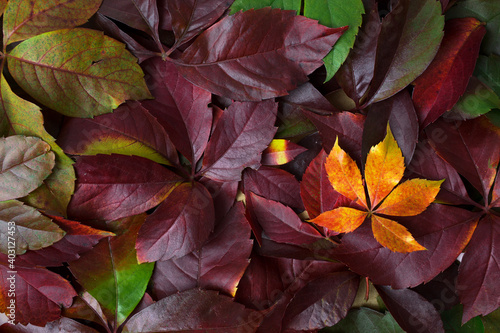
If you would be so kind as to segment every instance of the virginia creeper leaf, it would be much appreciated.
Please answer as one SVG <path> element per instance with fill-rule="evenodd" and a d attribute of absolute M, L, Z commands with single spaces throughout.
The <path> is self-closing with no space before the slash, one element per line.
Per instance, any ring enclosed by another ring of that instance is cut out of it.
<path fill-rule="evenodd" d="M 203 177 L 199 180 L 210 193 L 212 197 L 214 203 L 215 213 L 215 221 L 221 221 L 229 211 L 233 205 L 236 199 L 238 192 L 238 188 L 239 182 L 219 182 L 212 180 L 208 178 Z"/>
<path fill-rule="evenodd" d="M 159 25 L 159 13 L 157 4 L 156 0 L 139 1 L 137 0 L 130 0 L 133 4 L 143 20 L 146 24 L 148 28 L 148 32 L 156 43 L 159 51 L 163 54 L 164 52 L 162 43 L 161 43 L 158 29 Z"/>
<path fill-rule="evenodd" d="M 334 209 L 323 213 L 322 213 L 315 218 L 310 221 L 316 224 L 325 227 L 336 232 L 341 233 L 352 232 L 362 224 L 368 216 L 368 212 L 352 208 L 346 207 L 338 207 Z"/>
<path fill-rule="evenodd" d="M 500 55 L 493 54 L 488 57 L 481 55 L 478 57 L 474 74 L 484 83 L 494 90 L 495 93 L 500 96 Z"/>
<path fill-rule="evenodd" d="M 77 260 L 70 263 L 69 267 L 72 273 L 86 290 L 99 301 L 106 316 L 118 326 L 123 323 L 142 298 L 153 270 L 154 263 L 139 264 L 136 257 L 135 244 L 138 231 L 145 219 L 145 215 L 138 215 L 108 223 L 117 235 L 103 240 L 90 251 L 85 253 Z"/>
<path fill-rule="evenodd" d="M 45 179 L 42 185 L 23 200 L 31 205 L 40 209 L 45 209 L 57 212 L 64 215 L 74 189 L 75 174 L 72 165 L 73 163 L 71 159 L 65 155 L 61 148 L 56 144 L 54 138 L 46 132 L 43 126 L 43 117 L 38 106 L 20 98 L 13 92 L 2 74 L 0 80 L 0 135 L 6 136 L 15 135 L 35 136 L 40 138 L 50 145 L 52 150 L 57 155 L 55 159 L 56 163 L 51 175 Z"/>
<path fill-rule="evenodd" d="M 226 17 L 201 34 L 182 54 L 181 59 L 173 60 L 182 75 L 192 82 L 216 94 L 237 100 L 254 101 L 286 95 L 288 91 L 307 81 L 307 76 L 323 64 L 321 59 L 327 54 L 346 28 L 327 28 L 310 19 L 297 15 L 292 11 L 267 8 L 245 11 Z"/>
<path fill-rule="evenodd" d="M 50 145 L 35 137 L 29 137 L 17 135 L 4 138 L 0 138 L 0 201 L 15 199 L 28 195 L 32 191 L 40 186 L 45 178 L 49 176 L 55 163 L 55 155 L 50 150 Z"/>
<path fill-rule="evenodd" d="M 226 110 L 218 121 L 206 149 L 201 172 L 208 178 L 221 181 L 236 181 L 241 179 L 241 173 L 245 167 L 257 168 L 260 164 L 261 158 L 261 153 L 272 139 L 276 129 L 274 125 L 277 109 L 277 103 L 271 100 L 260 102 L 235 102 Z"/>
<path fill-rule="evenodd" d="M 212 110 L 207 106 L 211 101 L 211 95 L 208 91 L 194 85 L 182 77 L 177 69 L 172 63 L 163 61 L 158 56 L 142 64 L 146 75 L 146 81 L 155 99 L 143 102 L 143 106 L 151 113 L 166 130 L 175 146 L 192 164 L 196 164 L 205 149 L 210 133 L 212 121 Z"/>
<path fill-rule="evenodd" d="M 155 118 L 138 102 L 128 102 L 121 105 L 111 114 L 102 115 L 92 119 L 80 118 L 69 118 L 65 123 L 58 137 L 58 142 L 64 151 L 69 154 L 76 155 L 117 154 L 141 156 L 159 163 L 170 165 L 179 163 L 177 153 L 165 130 Z"/>
<path fill-rule="evenodd" d="M 176 187 L 163 203 L 149 216 L 139 231 L 136 247 L 138 262 L 150 262 L 182 257 L 189 253 L 199 249 L 208 238 L 214 226 L 214 213 L 213 202 L 209 192 L 201 183 L 196 182 L 192 184 L 184 183 Z"/>
<path fill-rule="evenodd" d="M 123 1 L 103 0 L 99 12 L 100 13 L 125 24 L 138 30 L 140 30 L 148 34 L 151 34 L 151 30 L 146 21 L 144 16 L 142 16 L 136 5 L 133 1 Z M 150 0 L 145 1 L 146 2 L 154 2 Z"/>
<path fill-rule="evenodd" d="M 164 200 L 171 191 L 183 178 L 156 163 L 144 158 L 135 156 L 114 155 L 79 156 L 75 165 L 78 181 L 74 195 L 68 209 L 69 215 L 79 220 L 88 220 L 92 219 L 111 220 L 142 213 L 154 207 Z"/>
<path fill-rule="evenodd" d="M 404 226 L 394 221 L 373 214 L 371 218 L 372 224 L 372 229 L 375 239 L 382 245 L 395 252 L 400 252 L 403 253 L 424 250 L 426 249 L 417 242 Z"/>
<path fill-rule="evenodd" d="M 110 112 L 127 99 L 143 99 L 152 97 L 144 84 L 142 69 L 136 64 L 137 60 L 126 50 L 124 45 L 106 36 L 102 32 L 81 28 L 59 30 L 42 34 L 25 41 L 15 47 L 8 55 L 8 63 L 10 72 L 18 84 L 33 97 L 41 103 L 65 115 L 84 117 L 89 117 Z"/>
<path fill-rule="evenodd" d="M 500 238 L 500 217 L 490 214 L 480 221 L 474 234 L 467 248 L 460 267 L 457 283 L 457 288 L 461 302 L 464 306 L 464 312 L 462 320 L 462 324 L 466 323 L 472 318 L 478 315 L 485 315 L 497 309 L 500 305 L 500 294 L 497 287 L 497 284 L 500 277 L 500 252 L 499 248 Z"/>
<path fill-rule="evenodd" d="M 6 279 L 14 276 L 15 281 L 16 305 L 15 314 L 15 321 L 25 325 L 29 323 L 38 326 L 45 326 L 48 322 L 53 321 L 61 317 L 61 306 L 70 306 L 76 293 L 70 283 L 59 275 L 44 268 L 32 268 L 16 267 L 16 273 L 9 273 L 10 270 L 2 262 L 0 265 L 0 312 L 7 313 L 11 312 L 7 308 L 10 302 L 8 294 L 11 280 Z"/>
<path fill-rule="evenodd" d="M 258 315 L 255 310 L 247 309 L 243 305 L 233 302 L 233 299 L 226 296 L 220 295 L 215 291 L 206 291 L 197 289 L 193 289 L 164 298 L 134 315 L 125 325 L 123 331 L 125 333 L 154 331 L 155 332 L 204 331 L 223 331 L 229 333 L 244 332 L 254 332 L 256 328 L 262 320 L 262 316 Z M 216 317 L 213 313 L 217 313 Z"/>
<path fill-rule="evenodd" d="M 440 3 L 435 0 L 414 1 L 408 0 L 401 0 L 395 5 L 390 13 L 383 18 L 377 49 L 373 80 L 367 95 L 367 103 L 371 103 L 388 98 L 404 88 L 416 78 L 425 70 L 436 54 L 443 37 L 444 18 L 441 14 L 442 10 Z"/>
<path fill-rule="evenodd" d="M 453 106 L 452 111 L 449 116 L 455 118 L 455 114 L 460 119 L 469 119 L 477 117 L 486 113 L 494 109 L 500 109 L 500 97 L 489 87 L 476 77 L 472 76 L 470 79 L 465 92 L 455 105 Z"/>
<path fill-rule="evenodd" d="M 349 29 L 341 36 L 331 52 L 323 59 L 327 71 L 327 75 L 325 81 L 329 81 L 334 75 L 345 60 L 354 44 L 358 30 L 362 22 L 362 14 L 364 14 L 364 8 L 362 0 L 355 0 L 347 2 L 340 0 L 305 0 L 304 5 L 304 16 L 318 20 L 320 24 L 331 27 L 349 26 Z"/>
<path fill-rule="evenodd" d="M 249 258 L 253 243 L 250 237 L 250 227 L 244 215 L 243 203 L 237 203 L 229 212 L 224 219 L 216 224 L 214 231 L 200 249 L 177 259 L 157 262 L 151 283 L 154 296 L 158 299 L 164 298 L 181 291 L 197 288 L 216 290 L 233 297 L 236 292 L 239 281 L 249 263 Z"/>
<path fill-rule="evenodd" d="M 302 0 L 235 0 L 230 8 L 230 13 L 233 14 L 241 10 L 245 11 L 245 10 L 262 8 L 267 7 L 278 8 L 286 10 L 294 10 L 298 13 L 300 13 L 301 5 Z"/>
<path fill-rule="evenodd" d="M 445 112 L 451 109 L 465 91 L 470 77 L 473 73 L 482 38 L 486 32 L 484 25 L 474 18 L 465 18 L 446 21 L 443 40 L 436 56 L 421 76 L 414 81 L 415 88 L 413 92 L 413 99 L 422 129 L 433 122 Z"/>
<path fill-rule="evenodd" d="M 26 326 L 22 326 L 20 323 L 14 326 L 10 326 L 10 324 L 5 324 L 1 326 L 2 332 L 9 333 L 44 333 L 52 331 L 55 332 L 65 332 L 94 333 L 98 333 L 98 331 L 92 328 L 74 320 L 67 318 L 63 316 L 60 319 L 47 323 L 44 327 L 36 326 L 29 324 Z"/>
<path fill-rule="evenodd" d="M 8 239 L 14 238 L 15 248 L 15 252 L 17 255 L 25 253 L 28 250 L 37 250 L 51 245 L 64 237 L 65 232 L 61 229 L 47 217 L 44 216 L 35 209 L 16 200 L 0 201 L 0 228 L 2 232 L 0 238 L 2 240 L 0 248 L 2 253 L 8 254 L 10 249 Z M 15 230 L 13 234 L 7 232 L 13 224 L 15 226 Z"/>
<path fill-rule="evenodd" d="M 361 307 L 362 308 L 350 310 L 346 317 L 334 326 L 324 330 L 328 333 L 339 333 L 350 332 L 354 333 L 373 332 L 400 333 L 404 332 L 389 312 L 383 314 L 369 308 Z"/>
<path fill-rule="evenodd" d="M 67 28 L 75 27 L 84 24 L 98 10 L 102 0 L 52 0 L 40 1 L 18 0 L 9 0 L 8 5 L 4 14 L 3 27 L 3 41 L 4 45 L 30 38 L 46 32 Z"/>
<path fill-rule="evenodd" d="M 273 139 L 267 148 L 264 150 L 261 163 L 264 165 L 282 165 L 287 163 L 293 160 L 297 156 L 303 152 L 307 151 L 307 149 L 303 147 L 288 140 L 280 139 Z"/>

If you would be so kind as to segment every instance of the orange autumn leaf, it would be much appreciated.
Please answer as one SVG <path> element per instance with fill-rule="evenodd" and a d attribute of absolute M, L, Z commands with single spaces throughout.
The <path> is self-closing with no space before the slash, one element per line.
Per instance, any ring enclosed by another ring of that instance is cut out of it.
<path fill-rule="evenodd" d="M 338 138 L 326 161 L 325 166 L 329 180 L 334 189 L 346 197 L 362 205 L 365 210 L 360 210 L 348 207 L 339 207 L 333 210 L 322 213 L 311 222 L 339 233 L 351 232 L 361 225 L 367 217 L 371 219 L 373 234 L 379 243 L 393 251 L 402 253 L 425 250 L 412 236 L 406 228 L 395 221 L 378 215 L 382 214 L 392 216 L 414 216 L 423 212 L 434 200 L 439 191 L 443 180 L 435 181 L 420 179 L 412 179 L 399 184 L 405 172 L 404 157 L 388 125 L 386 136 L 383 141 L 371 148 L 367 156 L 364 177 L 369 201 L 366 196 L 361 173 L 355 162 L 338 144 Z"/>

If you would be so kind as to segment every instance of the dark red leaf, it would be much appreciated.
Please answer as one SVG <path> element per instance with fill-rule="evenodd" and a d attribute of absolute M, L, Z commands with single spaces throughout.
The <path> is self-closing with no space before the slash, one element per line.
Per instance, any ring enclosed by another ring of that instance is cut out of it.
<path fill-rule="evenodd" d="M 135 0 L 125 1 L 120 1 L 104 0 L 99 10 L 100 13 L 120 22 L 124 23 L 136 29 L 141 30 L 151 35 L 150 24 L 144 19 L 154 19 L 151 17 L 149 18 L 144 16 L 138 9 L 135 3 Z M 148 0 L 144 3 L 149 3 L 145 6 L 150 6 L 157 1 L 154 0 Z"/>
<path fill-rule="evenodd" d="M 158 164 L 142 157 L 118 155 L 99 155 L 95 156 L 80 156 L 74 166 L 76 171 L 78 180 L 74 194 L 68 208 L 69 217 L 80 220 L 100 219 L 105 220 L 113 220 L 128 216 L 139 214 L 159 204 L 182 179 L 172 172 Z"/>
<path fill-rule="evenodd" d="M 380 102 L 371 105 L 365 123 L 363 134 L 363 160 L 371 148 L 383 140 L 386 134 L 387 123 L 389 123 L 392 132 L 405 158 L 405 165 L 409 164 L 413 157 L 416 145 L 418 141 L 419 131 L 418 119 L 410 96 L 407 91 L 402 91 L 392 97 Z"/>
<path fill-rule="evenodd" d="M 48 323 L 43 327 L 35 326 L 30 324 L 26 326 L 18 325 L 13 326 L 9 324 L 5 324 L 0 327 L 1 332 L 6 333 L 37 333 L 60 332 L 68 332 L 91 333 L 98 333 L 98 331 L 90 327 L 68 318 L 62 317 L 55 321 Z"/>
<path fill-rule="evenodd" d="M 251 192 L 247 192 L 247 209 L 250 215 L 260 226 L 267 237 L 276 242 L 298 245 L 306 245 L 313 244 L 324 238 L 317 230 L 307 223 L 302 221 L 292 209 L 281 204 L 275 201 L 265 199 Z"/>
<path fill-rule="evenodd" d="M 90 118 L 69 118 L 65 123 L 58 138 L 58 143 L 66 153 L 76 155 L 94 155 L 100 153 L 105 154 L 110 152 L 117 153 L 123 150 L 123 154 L 130 153 L 140 156 L 149 158 L 158 162 L 167 162 L 162 160 L 167 159 L 170 164 L 178 164 L 177 152 L 165 130 L 155 118 L 138 102 L 131 101 L 121 105 L 112 113 Z M 133 151 L 130 147 L 134 145 L 139 146 Z"/>
<path fill-rule="evenodd" d="M 213 0 L 207 1 L 187 0 L 169 0 L 164 3 L 170 14 L 172 29 L 176 38 L 174 48 L 187 42 L 193 38 L 206 28 L 213 24 L 230 6 L 234 0 Z"/>
<path fill-rule="evenodd" d="M 485 26 L 474 17 L 448 20 L 445 25 L 443 40 L 436 56 L 424 73 L 414 82 L 415 88 L 413 94 L 413 99 L 422 129 L 433 122 L 445 112 L 451 109 L 465 91 L 469 80 L 474 70 L 482 39 L 486 32 Z"/>
<path fill-rule="evenodd" d="M 238 191 L 238 186 L 239 182 L 219 182 L 208 178 L 203 177 L 199 180 L 210 193 L 212 197 L 214 203 L 215 215 L 215 221 L 219 221 L 223 219 L 233 205 L 236 199 Z"/>
<path fill-rule="evenodd" d="M 414 291 L 409 289 L 395 290 L 387 286 L 376 286 L 377 291 L 391 314 L 405 332 L 423 332 L 435 333 L 444 332 L 443 324 L 439 313 L 431 303 Z"/>
<path fill-rule="evenodd" d="M 464 314 L 461 323 L 465 323 L 477 315 L 485 315 L 497 309 L 500 305 L 500 291 L 497 284 L 500 280 L 500 219 L 497 215 L 489 214 L 480 221 L 468 246 L 459 269 L 459 274 L 457 284 L 457 288 L 460 298 L 461 303 L 464 304 Z"/>
<path fill-rule="evenodd" d="M 58 226 L 66 232 L 66 236 L 51 246 L 35 251 L 28 251 L 24 254 L 16 257 L 16 265 L 21 266 L 60 266 L 65 262 L 69 262 L 78 259 L 81 253 L 89 250 L 103 238 L 115 235 L 110 232 L 95 229 L 75 221 L 71 221 L 57 216 L 49 216 Z"/>
<path fill-rule="evenodd" d="M 237 181 L 241 179 L 241 172 L 247 167 L 258 168 L 260 164 L 261 154 L 273 137 L 276 131 L 274 125 L 277 109 L 277 103 L 271 100 L 260 102 L 235 102 L 227 109 L 217 123 L 206 149 L 201 173 L 208 178 L 220 181 Z"/>
<path fill-rule="evenodd" d="M 354 271 L 363 276 L 368 276 L 374 284 L 390 285 L 394 288 L 404 288 L 416 286 L 424 282 L 429 281 L 440 272 L 449 267 L 458 256 L 469 241 L 479 215 L 456 207 L 434 204 L 421 214 L 415 217 L 400 217 L 394 220 L 407 227 L 418 243 L 424 246 L 427 250 L 408 253 L 396 253 L 382 246 L 374 239 L 370 224 L 366 223 L 353 232 L 345 234 L 342 239 L 342 243 L 336 250 L 336 257 L 347 265 Z"/>
<path fill-rule="evenodd" d="M 327 54 L 346 28 L 329 28 L 319 25 L 317 21 L 296 15 L 295 11 L 266 8 L 241 12 L 226 17 L 201 34 L 183 54 L 180 59 L 174 61 L 180 72 L 190 81 L 216 94 L 238 100 L 254 101 L 286 95 L 288 91 L 307 81 L 307 76 L 323 64 L 322 59 Z"/>
<path fill-rule="evenodd" d="M 123 329 L 123 333 L 142 332 L 171 332 L 188 331 L 193 332 L 200 331 L 217 331 L 230 333 L 245 332 L 254 332 L 256 327 L 260 324 L 262 317 L 258 312 L 246 308 L 242 305 L 234 302 L 232 298 L 218 294 L 218 292 L 193 289 L 164 298 L 136 314 L 126 323 Z"/>
<path fill-rule="evenodd" d="M 285 205 L 301 211 L 305 208 L 299 195 L 300 191 L 300 187 L 299 183 L 293 175 L 283 170 L 271 167 L 261 166 L 258 170 L 246 169 L 243 174 L 243 188 L 245 193 L 252 192 L 268 199 L 280 202 Z"/>
<path fill-rule="evenodd" d="M 194 165 L 201 156 L 206 146 L 210 133 L 212 118 L 212 110 L 207 106 L 211 101 L 211 94 L 207 91 L 194 85 L 182 77 L 172 63 L 163 61 L 160 56 L 142 63 L 146 75 L 145 79 L 151 92 L 155 99 L 143 102 L 144 107 L 148 109 L 152 115 L 156 117 L 160 123 L 166 130 L 172 141 L 180 152 Z"/>
<path fill-rule="evenodd" d="M 73 302 L 70 307 L 64 307 L 62 310 L 63 319 L 65 317 L 76 319 L 81 319 L 97 323 L 104 327 L 108 327 L 108 322 L 106 316 L 105 316 L 99 303 L 92 295 L 85 291 L 74 298 Z"/>
<path fill-rule="evenodd" d="M 306 110 L 318 115 L 330 115 L 336 112 L 340 112 L 323 96 L 323 94 L 315 88 L 315 86 L 308 82 L 303 84 L 297 88 L 291 91 L 289 95 L 281 98 L 280 99 L 282 103 L 291 107 L 296 108 L 300 110 Z"/>
<path fill-rule="evenodd" d="M 194 288 L 217 290 L 230 296 L 234 296 L 239 281 L 249 263 L 249 258 L 253 243 L 250 238 L 250 227 L 244 215 L 244 208 L 242 203 L 237 203 L 223 220 L 217 224 L 213 233 L 200 249 L 177 259 L 157 262 L 151 283 L 155 298 L 160 299 L 176 293 Z"/>
<path fill-rule="evenodd" d="M 493 126 L 485 116 L 462 122 L 439 120 L 427 127 L 426 132 L 430 139 L 430 143 L 434 146 L 439 155 L 443 158 L 475 187 L 483 196 L 483 198 L 487 198 L 496 174 L 496 169 L 500 160 L 500 128 Z"/>
<path fill-rule="evenodd" d="M 0 303 L 0 311 L 8 315 L 13 311 L 13 318 L 8 318 L 25 325 L 29 323 L 38 326 L 45 326 L 46 323 L 56 320 L 61 317 L 61 306 L 70 306 L 76 293 L 70 283 L 59 275 L 44 268 L 36 268 L 16 267 L 14 273 L 9 269 L 5 261 L 0 262 L 0 296 L 2 300 Z M 15 300 L 14 307 L 14 311 L 8 308 L 12 303 L 11 299 Z M 15 298 L 9 296 L 13 291 L 15 294 Z"/>
<path fill-rule="evenodd" d="M 184 183 L 176 187 L 163 203 L 149 216 L 139 231 L 136 245 L 138 262 L 149 262 L 179 258 L 193 251 L 198 250 L 207 239 L 214 226 L 214 211 L 213 202 L 209 192 L 202 184 L 196 182 L 192 183 Z"/>

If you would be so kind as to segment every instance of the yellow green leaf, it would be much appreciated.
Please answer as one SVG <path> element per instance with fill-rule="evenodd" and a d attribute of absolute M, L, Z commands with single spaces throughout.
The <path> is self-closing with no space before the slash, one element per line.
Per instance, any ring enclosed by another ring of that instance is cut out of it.
<path fill-rule="evenodd" d="M 325 166 L 329 181 L 335 190 L 351 200 L 359 202 L 363 207 L 367 208 L 365 192 L 360 171 L 354 160 L 344 151 L 340 147 L 338 143 L 338 137 L 335 144 L 327 158 Z"/>
<path fill-rule="evenodd" d="M 400 149 L 388 125 L 387 127 L 387 134 L 383 141 L 371 148 L 367 156 L 365 168 L 365 179 L 367 188 L 369 195 L 372 208 L 376 207 L 380 201 L 388 195 L 401 180 L 405 171 L 404 158 Z"/>
<path fill-rule="evenodd" d="M 392 220 L 375 215 L 372 215 L 372 230 L 375 238 L 380 244 L 394 252 L 406 253 L 415 251 L 426 250 L 426 248 L 420 245 L 406 228 L 400 224 Z"/>
<path fill-rule="evenodd" d="M 325 227 L 333 231 L 340 233 L 344 233 L 353 231 L 360 226 L 368 215 L 368 212 L 358 210 L 353 208 L 347 207 L 338 207 L 336 209 L 322 213 L 311 221 L 317 225 Z"/>
<path fill-rule="evenodd" d="M 445 180 L 435 181 L 420 179 L 410 179 L 399 185 L 389 194 L 376 211 L 378 213 L 386 215 L 399 216 L 413 216 L 422 213 L 434 200 L 440 189 L 440 185 Z"/>

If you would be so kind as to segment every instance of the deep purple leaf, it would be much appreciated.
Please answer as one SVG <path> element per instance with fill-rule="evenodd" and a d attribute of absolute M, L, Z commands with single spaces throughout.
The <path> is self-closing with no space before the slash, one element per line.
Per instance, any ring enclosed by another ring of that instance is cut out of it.
<path fill-rule="evenodd" d="M 139 231 L 136 245 L 138 262 L 149 262 L 179 258 L 193 251 L 198 250 L 207 239 L 214 226 L 214 211 L 213 202 L 209 192 L 201 183 L 196 182 L 192 183 L 184 183 L 176 187 L 167 198 L 146 220 Z"/>
<path fill-rule="evenodd" d="M 62 317 L 55 321 L 47 323 L 44 327 L 36 326 L 29 324 L 26 326 L 22 326 L 20 323 L 14 326 L 9 324 L 5 324 L 0 327 L 0 331 L 4 333 L 37 333 L 60 332 L 68 332 L 91 333 L 98 333 L 98 331 L 90 327 L 69 318 Z"/>
<path fill-rule="evenodd" d="M 241 179 L 241 173 L 245 167 L 257 168 L 260 164 L 262 151 L 266 148 L 268 144 L 272 139 L 276 131 L 274 124 L 276 117 L 277 107 L 277 103 L 271 100 L 260 102 L 235 102 L 226 110 L 218 121 L 206 149 L 201 173 L 208 178 L 220 181 L 237 181 Z"/>
<path fill-rule="evenodd" d="M 285 205 L 296 209 L 300 211 L 304 210 L 304 206 L 299 195 L 300 191 L 300 185 L 293 175 L 283 170 L 271 167 L 262 166 L 257 171 L 249 168 L 244 171 L 243 176 L 243 188 L 245 193 L 251 192 L 268 199 L 280 202 Z"/>
<path fill-rule="evenodd" d="M 459 274 L 457 284 L 457 288 L 460 298 L 461 303 L 464 304 L 464 314 L 461 323 L 465 323 L 477 315 L 485 315 L 497 309 L 500 305 L 500 291 L 497 284 L 500 280 L 500 217 L 496 215 L 490 214 L 480 221 L 468 246 L 459 269 Z"/>
<path fill-rule="evenodd" d="M 237 285 L 248 264 L 253 242 L 250 238 L 250 227 L 244 215 L 244 208 L 242 203 L 237 203 L 223 220 L 217 223 L 214 231 L 200 249 L 177 259 L 157 262 L 151 282 L 153 292 L 157 300 L 176 293 L 194 288 L 210 289 L 219 291 L 230 296 L 234 296 Z"/>
<path fill-rule="evenodd" d="M 212 118 L 212 110 L 207 106 L 211 101 L 211 94 L 207 91 L 194 85 L 182 77 L 172 63 L 163 61 L 159 57 L 143 62 L 142 67 L 145 72 L 145 79 L 151 92 L 155 99 L 142 102 L 143 106 L 155 117 L 166 130 L 172 141 L 180 152 L 194 165 L 201 156 L 206 146 L 210 133 Z"/>
<path fill-rule="evenodd" d="M 203 177 L 199 180 L 210 193 L 212 197 L 214 203 L 215 215 L 215 221 L 221 221 L 229 211 L 233 205 L 235 203 L 238 191 L 238 186 L 239 182 L 219 182 L 208 178 Z"/>
<path fill-rule="evenodd" d="M 320 91 L 318 91 L 314 85 L 308 82 L 303 84 L 297 88 L 291 91 L 289 95 L 283 97 L 279 100 L 284 104 L 302 110 L 306 110 L 318 115 L 330 115 L 336 112 L 339 112 L 323 95 Z"/>
<path fill-rule="evenodd" d="M 139 214 L 159 204 L 182 179 L 172 172 L 158 164 L 142 157 L 118 155 L 99 155 L 95 156 L 80 156 L 74 166 L 76 171 L 78 180 L 74 194 L 68 208 L 69 217 L 80 220 L 100 219 L 105 220 L 113 220 L 128 216 Z"/>
<path fill-rule="evenodd" d="M 98 12 L 120 22 L 124 23 L 136 29 L 141 30 L 151 35 L 150 24 L 144 19 L 145 18 L 138 10 L 135 4 L 135 0 L 119 1 L 108 0 L 104 0 Z M 147 0 L 146 3 L 151 3 L 156 2 L 155 0 Z"/>
<path fill-rule="evenodd" d="M 377 291 L 393 317 L 406 332 L 413 332 L 444 333 L 443 324 L 439 313 L 431 303 L 414 291 L 409 289 L 395 290 L 387 286 L 376 286 Z"/>
<path fill-rule="evenodd" d="M 327 54 L 346 28 L 328 28 L 311 19 L 296 15 L 295 11 L 288 11 L 266 7 L 266 8 L 241 12 L 226 17 L 201 34 L 183 53 L 180 59 L 174 61 L 180 72 L 190 81 L 218 95 L 244 101 L 254 101 L 286 95 L 288 91 L 307 81 L 307 76 L 323 64 L 322 59 Z"/>
<path fill-rule="evenodd" d="M 193 289 L 164 298 L 134 315 L 125 325 L 123 331 L 124 333 L 141 332 L 178 332 L 183 331 L 188 332 L 215 331 L 231 333 L 244 332 L 254 332 L 256 327 L 260 324 L 262 317 L 256 311 L 245 308 L 244 306 L 233 301 L 233 299 L 226 296 L 220 295 L 214 291 L 206 291 L 197 289 Z"/>

